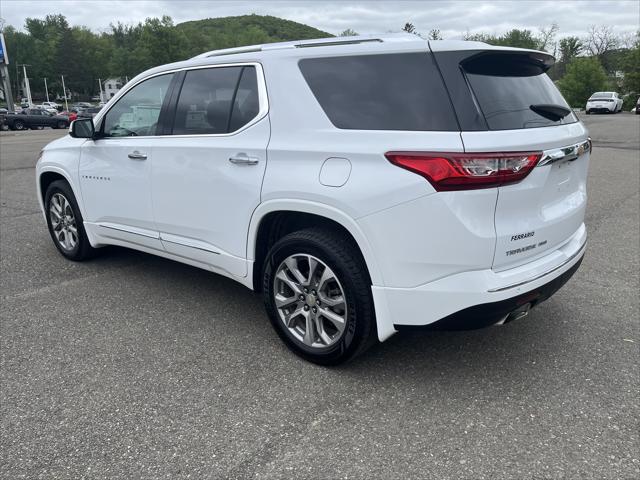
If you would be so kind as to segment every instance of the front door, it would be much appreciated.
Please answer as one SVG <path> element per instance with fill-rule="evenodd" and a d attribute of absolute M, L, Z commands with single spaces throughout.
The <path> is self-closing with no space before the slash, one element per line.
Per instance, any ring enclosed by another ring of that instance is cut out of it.
<path fill-rule="evenodd" d="M 123 242 L 163 250 L 153 218 L 150 183 L 154 140 L 162 105 L 174 74 L 166 74 L 152 78 L 133 87 L 100 120 L 99 139 L 86 141 L 82 148 L 79 171 L 81 188 L 85 211 L 85 221 L 96 235 L 106 238 L 111 243 Z"/>
<path fill-rule="evenodd" d="M 161 137 L 153 151 L 152 183 L 153 212 L 163 245 L 168 252 L 196 261 L 215 270 L 238 276 L 247 276 L 246 247 L 248 226 L 252 213 L 259 203 L 261 186 L 266 164 L 266 149 L 270 134 L 265 87 L 261 68 L 257 63 L 220 67 L 194 69 L 186 71 L 174 114 L 165 136 Z"/>

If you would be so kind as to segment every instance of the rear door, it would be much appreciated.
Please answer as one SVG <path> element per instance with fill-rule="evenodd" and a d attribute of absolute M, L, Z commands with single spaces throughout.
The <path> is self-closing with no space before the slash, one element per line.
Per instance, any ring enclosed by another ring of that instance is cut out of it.
<path fill-rule="evenodd" d="M 587 130 L 578 120 L 546 73 L 545 59 L 538 54 L 503 52 L 485 52 L 473 56 L 461 62 L 462 70 L 477 106 L 486 122 L 486 131 L 462 131 L 462 138 L 467 152 L 540 152 L 541 159 L 531 173 L 519 183 L 499 187 L 495 214 L 496 250 L 493 265 L 494 270 L 503 270 L 531 261 L 558 248 L 580 233 L 585 215 L 587 170 L 590 151 Z"/>

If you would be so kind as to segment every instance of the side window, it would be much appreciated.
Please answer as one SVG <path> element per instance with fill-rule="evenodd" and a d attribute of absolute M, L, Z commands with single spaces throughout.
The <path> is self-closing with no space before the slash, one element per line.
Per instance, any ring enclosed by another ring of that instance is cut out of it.
<path fill-rule="evenodd" d="M 446 90 L 432 55 L 425 53 L 408 53 L 365 55 L 304 59 L 299 62 L 300 69 L 308 85 L 327 116 L 335 127 L 342 129 L 427 131 L 458 131 L 458 125 Z"/>
<path fill-rule="evenodd" d="M 105 137 L 140 136 L 151 136 L 156 134 L 157 123 L 160 115 L 161 108 L 174 74 L 166 74 L 149 79 L 137 85 L 123 96 L 106 114 L 103 121 L 103 133 Z"/>
<path fill-rule="evenodd" d="M 229 132 L 236 131 L 248 123 L 259 114 L 259 97 L 257 85 L 256 69 L 253 67 L 244 67 L 235 97 L 233 108 L 231 115 Z"/>
<path fill-rule="evenodd" d="M 258 114 L 259 106 L 255 68 L 250 66 L 246 67 L 237 66 L 190 70 L 186 74 L 177 104 L 172 134 L 176 135 L 203 134 L 222 134 L 237 130 L 253 119 Z"/>

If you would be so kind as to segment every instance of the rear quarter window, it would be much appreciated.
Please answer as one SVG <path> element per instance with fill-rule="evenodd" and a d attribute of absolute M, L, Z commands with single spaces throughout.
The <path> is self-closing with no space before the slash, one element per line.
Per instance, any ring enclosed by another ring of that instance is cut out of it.
<path fill-rule="evenodd" d="M 318 102 L 333 125 L 341 129 L 422 131 L 458 131 L 459 127 L 440 74 L 430 53 L 405 53 L 315 58 L 302 59 L 299 63 L 300 70 Z"/>

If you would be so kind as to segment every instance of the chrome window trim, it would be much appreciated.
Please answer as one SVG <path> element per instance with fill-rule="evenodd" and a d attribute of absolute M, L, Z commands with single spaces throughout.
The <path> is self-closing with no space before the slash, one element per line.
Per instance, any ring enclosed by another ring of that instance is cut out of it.
<path fill-rule="evenodd" d="M 133 138 L 140 139 L 181 138 L 204 137 L 228 137 L 240 133 L 254 125 L 267 116 L 269 109 L 269 105 L 264 71 L 261 63 L 257 62 L 239 62 L 237 63 L 230 63 L 207 65 L 191 66 L 174 69 L 156 73 L 143 78 L 134 83 L 116 97 L 116 101 L 106 111 L 98 113 L 94 119 L 94 128 L 98 131 L 97 125 L 101 125 L 103 119 L 118 102 L 123 97 L 130 91 L 138 85 L 145 81 L 158 76 L 177 73 L 184 71 L 230 67 L 237 67 L 252 66 L 256 68 L 256 75 L 259 99 L 259 112 L 254 118 L 240 128 L 232 132 L 215 134 L 194 134 L 141 136 L 105 137 L 100 138 L 100 140 L 108 140 L 129 139 Z M 176 102 L 180 99 L 177 97 Z"/>

